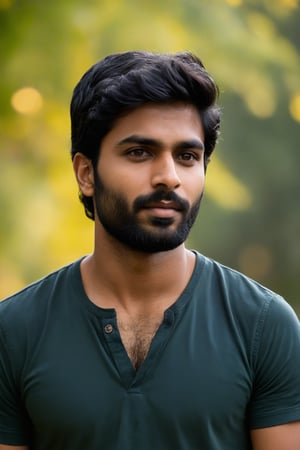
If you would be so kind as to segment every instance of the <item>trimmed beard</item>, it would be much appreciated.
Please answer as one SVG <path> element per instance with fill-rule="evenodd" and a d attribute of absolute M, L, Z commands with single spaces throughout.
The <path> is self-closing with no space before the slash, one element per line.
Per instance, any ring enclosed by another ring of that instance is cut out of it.
<path fill-rule="evenodd" d="M 179 246 L 186 240 L 191 229 L 196 219 L 200 206 L 203 195 L 203 191 L 195 202 L 190 206 L 188 202 L 180 197 L 174 191 L 161 190 L 157 190 L 151 194 L 137 197 L 134 201 L 132 211 L 130 209 L 124 194 L 115 192 L 104 185 L 99 175 L 94 170 L 95 206 L 95 211 L 100 222 L 108 234 L 132 250 L 145 253 L 154 253 L 172 250 Z M 137 213 L 142 209 L 146 208 L 148 204 L 163 201 L 161 200 L 171 201 L 178 206 L 182 219 L 175 230 L 169 228 L 175 220 L 172 218 L 167 218 L 153 217 L 149 219 L 153 229 L 145 228 L 138 220 Z"/>

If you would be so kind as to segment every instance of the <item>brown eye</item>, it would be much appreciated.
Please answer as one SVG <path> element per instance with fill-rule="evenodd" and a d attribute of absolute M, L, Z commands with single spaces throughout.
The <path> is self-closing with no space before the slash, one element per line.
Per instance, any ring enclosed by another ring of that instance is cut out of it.
<path fill-rule="evenodd" d="M 126 156 L 127 156 L 132 159 L 137 160 L 141 160 L 149 158 L 151 156 L 149 151 L 144 148 L 143 148 L 137 147 L 139 148 L 133 148 L 127 151 L 126 152 Z"/>
<path fill-rule="evenodd" d="M 190 153 L 185 153 L 181 155 L 181 158 L 184 160 L 188 160 L 195 159 L 194 155 Z"/>
<path fill-rule="evenodd" d="M 189 163 L 192 164 L 194 162 L 199 161 L 199 159 L 198 155 L 192 152 L 184 152 L 179 155 L 179 160 L 185 163 Z"/>

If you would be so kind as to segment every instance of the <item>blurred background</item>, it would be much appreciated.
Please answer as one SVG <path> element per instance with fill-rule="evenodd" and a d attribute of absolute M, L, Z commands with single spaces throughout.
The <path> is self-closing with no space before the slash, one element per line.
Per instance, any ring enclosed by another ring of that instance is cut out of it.
<path fill-rule="evenodd" d="M 207 186 L 199 217 L 188 242 L 188 246 L 243 272 L 284 296 L 300 314 L 300 98 L 300 16 L 298 0 L 56 0 L 46 2 L 35 0 L 0 0 L 0 47 L 1 67 L 0 90 L 0 206 L 1 210 L 0 233 L 0 298 L 5 297 L 30 282 L 92 250 L 93 244 L 93 223 L 84 216 L 71 166 L 69 104 L 74 86 L 88 67 L 109 53 L 135 49 L 169 52 L 191 50 L 200 57 L 219 85 L 223 115 L 222 134 L 207 173 Z"/>

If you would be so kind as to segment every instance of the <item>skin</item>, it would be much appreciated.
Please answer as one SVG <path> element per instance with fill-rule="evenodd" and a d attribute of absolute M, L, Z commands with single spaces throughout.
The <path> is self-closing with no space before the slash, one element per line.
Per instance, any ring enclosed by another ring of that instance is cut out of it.
<path fill-rule="evenodd" d="M 115 191 L 125 194 L 128 205 L 132 205 L 137 196 L 150 193 L 161 188 L 174 191 L 192 205 L 203 192 L 205 179 L 203 152 L 199 147 L 204 141 L 203 128 L 196 110 L 192 106 L 179 103 L 170 105 L 145 105 L 135 110 L 119 120 L 109 134 L 103 140 L 97 170 L 104 184 Z M 98 306 L 115 308 L 124 319 L 143 313 L 161 316 L 166 308 L 178 297 L 188 282 L 194 267 L 194 255 L 185 248 L 183 243 L 173 250 L 149 254 L 132 250 L 110 235 L 96 217 L 95 224 L 95 247 L 93 253 L 83 261 L 81 268 L 84 286 L 88 296 Z M 253 450 L 300 450 L 300 421 L 287 424 L 250 431 Z M 151 217 L 172 217 L 171 231 L 177 227 L 181 219 L 181 212 L 156 205 L 155 208 L 142 210 L 137 213 L 138 222 L 143 228 L 158 232 L 163 232 L 152 224 Z M 94 178 L 91 162 L 78 152 L 74 159 L 74 168 L 80 189 L 85 195 L 94 196 Z M 124 139 L 136 135 L 154 140 L 149 147 L 133 141 L 124 145 Z M 30 450 L 25 446 L 9 446 L 0 444 L 0 450 Z M 197 142 L 197 146 L 187 147 L 186 142 Z"/>
<path fill-rule="evenodd" d="M 25 446 L 12 446 L 0 444 L 0 450 L 29 450 L 29 447 Z"/>
<path fill-rule="evenodd" d="M 300 422 L 298 421 L 282 425 L 254 430 L 251 431 L 251 436 L 253 448 L 255 450 L 300 450 Z"/>

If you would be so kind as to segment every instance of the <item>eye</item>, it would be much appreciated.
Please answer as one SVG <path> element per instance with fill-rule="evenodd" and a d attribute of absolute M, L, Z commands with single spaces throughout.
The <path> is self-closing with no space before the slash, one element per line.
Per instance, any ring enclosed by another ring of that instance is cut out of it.
<path fill-rule="evenodd" d="M 149 150 L 142 147 L 136 147 L 130 149 L 125 152 L 125 155 L 131 159 L 132 160 L 139 161 L 147 159 L 151 157 L 151 154 Z"/>
<path fill-rule="evenodd" d="M 183 163 L 190 165 L 200 160 L 200 156 L 197 153 L 189 151 L 184 151 L 178 155 L 178 159 Z"/>

